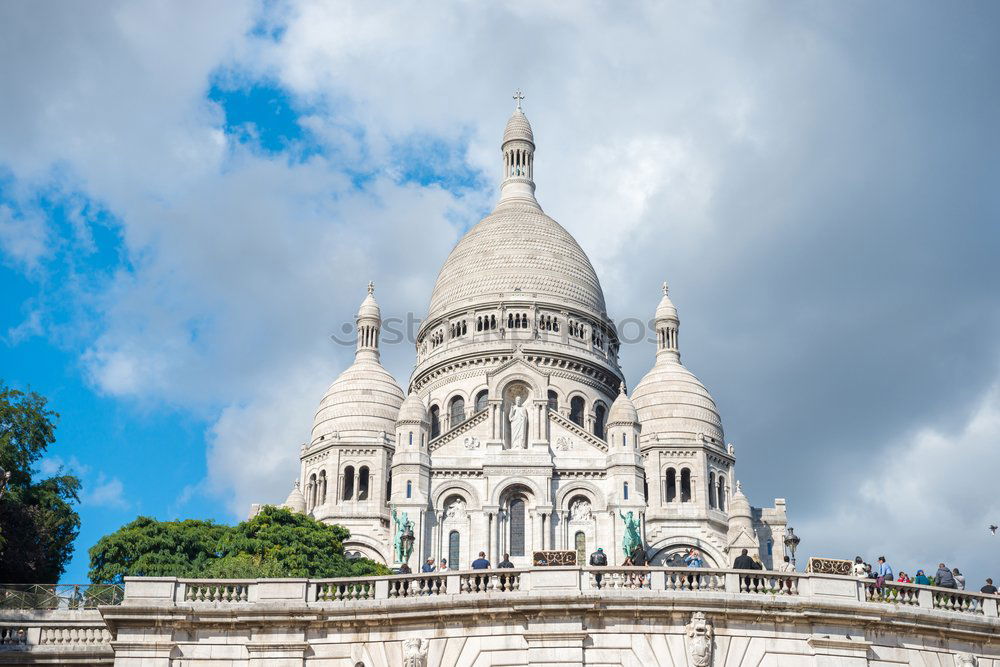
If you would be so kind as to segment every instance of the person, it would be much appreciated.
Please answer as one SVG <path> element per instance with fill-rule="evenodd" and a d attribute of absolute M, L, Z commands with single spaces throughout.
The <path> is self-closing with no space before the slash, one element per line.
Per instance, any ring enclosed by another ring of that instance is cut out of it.
<path fill-rule="evenodd" d="M 764 568 L 759 556 L 756 552 L 751 557 L 753 562 L 754 568 L 752 569 L 759 570 L 763 570 Z M 758 591 L 762 590 L 763 579 L 759 577 L 754 577 L 754 586 Z"/>
<path fill-rule="evenodd" d="M 647 559 L 645 551 L 641 544 L 637 544 L 631 553 L 630 557 L 632 566 L 643 566 L 647 565 Z"/>
<path fill-rule="evenodd" d="M 987 578 L 986 583 L 981 589 L 981 593 L 988 594 L 997 595 L 998 591 L 997 587 L 993 585 L 993 581 L 991 578 Z"/>
<path fill-rule="evenodd" d="M 509 560 L 509 554 L 503 553 L 503 558 L 497 567 L 500 568 L 514 568 L 514 564 Z"/>
<path fill-rule="evenodd" d="M 875 570 L 877 585 L 880 589 L 887 580 L 891 582 L 893 579 L 893 571 L 890 565 L 886 561 L 885 556 L 879 556 Z"/>
<path fill-rule="evenodd" d="M 898 576 L 897 582 L 904 583 L 912 583 L 912 580 L 907 573 L 901 571 Z"/>
<path fill-rule="evenodd" d="M 605 567 L 608 565 L 607 557 L 602 548 L 599 547 L 590 557 L 589 562 L 590 566 Z M 602 582 L 602 574 L 598 573 L 595 576 L 595 583 L 597 588 L 601 588 Z"/>
<path fill-rule="evenodd" d="M 412 574 L 412 571 L 408 564 L 404 562 L 399 568 L 398 573 L 401 574 Z"/>
<path fill-rule="evenodd" d="M 935 578 L 935 585 L 941 587 L 954 589 L 957 585 L 956 581 L 951 571 L 946 566 L 944 563 L 940 563 Z"/>
<path fill-rule="evenodd" d="M 440 561 L 440 562 L 438 570 L 441 572 L 445 572 L 448 568 L 447 559 L 443 558 Z"/>
<path fill-rule="evenodd" d="M 473 561 L 471 565 L 472 569 L 477 570 L 490 569 L 490 562 L 486 558 L 485 552 L 480 551 L 477 559 Z"/>
<path fill-rule="evenodd" d="M 957 567 L 952 570 L 952 574 L 956 584 L 956 588 L 959 590 L 965 590 L 966 586 L 966 581 L 964 575 L 962 575 Z"/>
<path fill-rule="evenodd" d="M 924 570 L 919 569 L 916 574 L 913 583 L 920 585 L 931 585 L 931 582 L 925 574 Z"/>
<path fill-rule="evenodd" d="M 854 565 L 853 570 L 855 576 L 859 578 L 866 578 L 867 576 L 865 565 L 861 556 L 856 556 Z"/>
<path fill-rule="evenodd" d="M 514 564 L 509 559 L 509 554 L 504 553 L 501 562 L 497 564 L 497 568 L 504 569 L 510 569 L 514 568 Z M 499 579 L 501 590 L 508 590 L 508 581 L 510 581 L 512 586 L 515 577 L 500 576 Z"/>
<path fill-rule="evenodd" d="M 733 567 L 739 570 L 751 570 L 756 569 L 753 559 L 748 554 L 748 549 L 743 548 L 740 556 L 735 559 Z M 744 589 L 748 591 L 751 589 L 750 583 L 751 579 L 748 577 L 741 577 L 741 582 Z"/>
<path fill-rule="evenodd" d="M 704 567 L 704 562 L 699 551 L 692 548 L 684 558 L 684 561 L 687 567 L 692 568 L 700 568 Z"/>
<path fill-rule="evenodd" d="M 789 556 L 784 556 L 783 561 L 779 566 L 778 569 L 779 572 L 795 572 L 795 568 L 792 564 Z"/>
<path fill-rule="evenodd" d="M 434 560 L 432 557 L 427 559 L 427 561 L 423 564 L 421 568 L 421 572 L 426 573 L 432 573 L 435 571 Z"/>

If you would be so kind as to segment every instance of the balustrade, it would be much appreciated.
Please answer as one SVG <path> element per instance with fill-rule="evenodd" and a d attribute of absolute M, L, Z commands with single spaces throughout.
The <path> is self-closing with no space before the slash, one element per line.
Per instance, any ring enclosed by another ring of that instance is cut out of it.
<path fill-rule="evenodd" d="M 186 582 L 183 597 L 184 602 L 198 602 L 237 603 L 249 601 L 250 583 L 216 582 L 204 582 Z"/>
<path fill-rule="evenodd" d="M 322 602 L 349 600 L 363 600 L 375 598 L 375 579 L 353 579 L 340 581 L 321 581 L 316 583 L 316 590 L 315 601 Z"/>
<path fill-rule="evenodd" d="M 447 593 L 447 575 L 439 574 L 426 574 L 422 575 L 408 575 L 388 577 L 388 598 L 394 598 L 420 596 L 443 595 Z"/>
<path fill-rule="evenodd" d="M 64 646 L 92 646 L 106 644 L 111 641 L 111 636 L 106 628 L 90 626 L 88 627 L 47 627 L 41 628 L 39 641 L 39 645 Z"/>

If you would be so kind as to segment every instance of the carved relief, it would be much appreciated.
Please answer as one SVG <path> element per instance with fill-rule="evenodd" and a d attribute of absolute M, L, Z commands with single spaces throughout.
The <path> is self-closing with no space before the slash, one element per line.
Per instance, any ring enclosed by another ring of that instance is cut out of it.
<path fill-rule="evenodd" d="M 429 645 L 429 642 L 423 639 L 417 638 L 413 639 L 404 640 L 402 654 L 403 658 L 402 663 L 402 667 L 425 667 Z"/>
<path fill-rule="evenodd" d="M 478 437 L 472 436 L 468 436 L 464 438 L 464 447 L 469 450 L 476 449 L 480 447 L 481 442 Z"/>
<path fill-rule="evenodd" d="M 458 498 L 448 504 L 445 514 L 446 519 L 455 520 L 461 520 L 466 518 L 466 510 L 467 506 L 465 500 Z"/>
<path fill-rule="evenodd" d="M 574 444 L 572 439 L 566 436 L 560 436 L 556 441 L 556 449 L 560 450 L 565 451 L 569 450 L 573 448 Z"/>
<path fill-rule="evenodd" d="M 977 667 L 978 661 L 974 655 L 966 652 L 961 652 L 954 655 L 956 667 Z"/>
<path fill-rule="evenodd" d="M 589 521 L 592 517 L 592 513 L 591 502 L 581 499 L 573 502 L 570 508 L 570 521 Z"/>
<path fill-rule="evenodd" d="M 703 612 L 694 612 L 691 621 L 686 625 L 687 647 L 691 665 L 695 667 L 708 667 L 712 664 L 713 642 L 713 628 Z"/>

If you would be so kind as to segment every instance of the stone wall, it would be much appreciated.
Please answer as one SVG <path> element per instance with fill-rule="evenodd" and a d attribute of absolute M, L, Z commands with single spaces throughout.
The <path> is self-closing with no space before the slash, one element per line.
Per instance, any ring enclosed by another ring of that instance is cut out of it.
<path fill-rule="evenodd" d="M 0 664 L 119 665 L 123 667 L 226 667 L 243 666 L 432 667 L 508 665 L 542 665 L 731 667 L 821 665 L 953 667 L 972 665 L 1000 667 L 998 597 L 901 583 L 877 589 L 872 581 L 835 576 L 705 569 L 552 567 L 532 569 L 325 580 L 293 579 L 230 581 L 129 578 L 123 604 L 91 610 L 0 611 Z"/>

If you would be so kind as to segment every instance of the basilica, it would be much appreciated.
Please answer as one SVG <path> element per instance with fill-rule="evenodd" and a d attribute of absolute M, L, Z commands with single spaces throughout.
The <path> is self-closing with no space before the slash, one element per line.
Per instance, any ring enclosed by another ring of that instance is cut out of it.
<path fill-rule="evenodd" d="M 656 363 L 630 393 L 619 365 L 619 340 L 597 274 L 583 249 L 566 229 L 544 213 L 535 196 L 533 131 L 519 101 L 505 128 L 501 148 L 503 174 L 497 206 L 457 243 L 442 267 L 416 340 L 416 360 L 406 394 L 379 362 L 381 313 L 371 283 L 356 315 L 357 346 L 354 363 L 333 382 L 319 403 L 309 441 L 301 447 L 301 476 L 283 506 L 350 530 L 347 552 L 397 567 L 405 560 L 414 571 L 429 558 L 452 569 L 466 569 L 482 550 L 494 564 L 507 554 L 516 566 L 530 566 L 533 552 L 544 550 L 574 551 L 579 564 L 600 547 L 614 565 L 624 561 L 626 530 L 636 528 L 652 564 L 677 564 L 690 549 L 699 549 L 707 567 L 728 567 L 744 547 L 769 569 L 782 561 L 787 521 L 784 499 L 775 499 L 773 507 L 753 508 L 736 480 L 734 447 L 725 443 L 721 416 L 707 388 L 681 363 L 678 312 L 664 283 L 655 316 Z M 410 536 L 408 549 L 400 549 L 399 538 L 404 526 Z"/>

